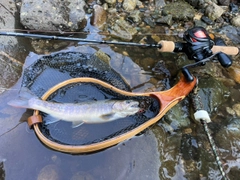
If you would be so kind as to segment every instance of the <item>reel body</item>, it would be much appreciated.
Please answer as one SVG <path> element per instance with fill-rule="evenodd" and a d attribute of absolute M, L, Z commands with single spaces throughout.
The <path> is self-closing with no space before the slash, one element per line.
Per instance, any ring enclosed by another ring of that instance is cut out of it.
<path fill-rule="evenodd" d="M 213 54 L 212 50 L 211 50 L 214 45 L 225 46 L 225 43 L 220 39 L 214 39 L 214 36 L 207 34 L 209 33 L 202 27 L 194 27 L 194 28 L 187 30 L 184 34 L 183 39 L 187 42 L 185 43 L 177 43 L 174 51 L 177 52 L 183 52 L 187 55 L 190 60 L 195 60 L 195 63 L 185 66 L 182 68 L 182 72 L 188 81 L 192 81 L 195 79 L 194 78 L 191 74 L 188 69 L 197 66 L 203 66 L 205 65 L 207 61 L 209 61 L 213 59 L 218 61 L 224 68 L 226 68 L 232 65 L 232 61 L 230 57 L 226 54 L 222 52 L 221 51 L 214 54 Z"/>

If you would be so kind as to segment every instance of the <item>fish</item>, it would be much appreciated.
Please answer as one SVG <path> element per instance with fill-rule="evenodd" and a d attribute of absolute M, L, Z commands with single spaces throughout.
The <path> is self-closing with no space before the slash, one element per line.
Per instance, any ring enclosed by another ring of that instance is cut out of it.
<path fill-rule="evenodd" d="M 65 121 L 72 122 L 72 127 L 74 128 L 79 126 L 85 123 L 103 123 L 112 121 L 132 115 L 140 111 L 139 102 L 134 100 L 117 100 L 109 99 L 93 101 L 89 101 L 77 103 L 63 103 L 47 101 L 42 100 L 35 95 L 27 88 L 23 86 L 19 93 L 19 98 L 8 102 L 8 105 L 15 107 L 21 108 L 32 109 L 38 110 L 47 114 L 51 116 L 51 118 L 46 118 L 45 123 L 46 125 L 51 124 L 57 122 L 61 120 Z"/>

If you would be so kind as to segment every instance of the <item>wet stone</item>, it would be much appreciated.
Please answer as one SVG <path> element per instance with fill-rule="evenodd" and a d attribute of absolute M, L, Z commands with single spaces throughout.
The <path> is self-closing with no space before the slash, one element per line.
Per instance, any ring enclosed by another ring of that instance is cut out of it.
<path fill-rule="evenodd" d="M 186 0 L 186 2 L 187 2 L 193 6 L 194 7 L 198 7 L 199 5 L 199 0 Z"/>
<path fill-rule="evenodd" d="M 150 17 L 144 17 L 143 20 L 145 23 L 151 27 L 155 27 L 155 23 L 153 19 Z"/>
<path fill-rule="evenodd" d="M 223 27 L 218 31 L 222 34 L 225 34 L 232 42 L 237 44 L 240 43 L 240 39 L 239 32 L 240 34 L 240 29 L 235 27 L 231 25 L 228 25 Z"/>
<path fill-rule="evenodd" d="M 232 109 L 233 109 L 237 116 L 240 117 L 240 104 L 234 104 Z"/>
<path fill-rule="evenodd" d="M 233 66 L 230 66 L 227 70 L 231 79 L 232 79 L 236 82 L 240 84 L 240 66 L 236 65 L 231 65 Z"/>
<path fill-rule="evenodd" d="M 213 25 L 214 23 L 212 20 L 205 16 L 202 16 L 201 19 L 202 21 L 209 25 Z"/>
<path fill-rule="evenodd" d="M 68 30 L 75 31 L 83 28 L 86 24 L 84 7 L 85 5 L 85 1 L 80 1 L 76 0 L 70 1 L 60 1 L 56 0 L 50 1 L 38 0 L 40 1 L 28 0 L 23 0 L 20 12 L 20 20 L 22 24 L 26 27 L 30 29 L 43 30 L 55 30 L 53 31 L 62 30 Z M 44 5 L 44 9 L 42 8 Z"/>
<path fill-rule="evenodd" d="M 122 5 L 125 10 L 129 12 L 135 9 L 137 4 L 137 0 L 124 0 L 123 5 Z"/>
<path fill-rule="evenodd" d="M 184 103 L 185 100 L 176 105 L 167 112 L 164 117 L 163 117 L 168 124 L 175 130 L 182 129 L 180 128 L 186 127 L 190 125 L 190 118 L 187 106 Z"/>
<path fill-rule="evenodd" d="M 126 21 L 122 19 L 114 19 L 111 21 L 113 21 L 111 25 L 109 23 L 108 29 L 111 36 L 114 37 L 119 38 L 123 40 L 128 41 L 132 40 L 134 34 L 135 35 L 137 32 L 136 28 L 132 26 Z"/>
<path fill-rule="evenodd" d="M 141 21 L 140 11 L 139 10 L 135 10 L 129 13 L 131 14 L 128 16 L 129 21 L 130 20 L 131 20 L 136 23 L 140 23 L 142 20 Z"/>
<path fill-rule="evenodd" d="M 1 54 L 0 55 L 0 94 L 6 90 L 6 89 L 11 87 L 19 78 L 21 74 L 21 72 L 22 66 L 20 64 L 16 64 L 16 63 L 11 61 L 10 58 L 7 57 Z"/>
<path fill-rule="evenodd" d="M 231 3 L 229 4 L 230 12 L 234 13 L 238 13 L 239 10 L 237 5 L 233 3 Z"/>
<path fill-rule="evenodd" d="M 231 115 L 235 115 L 235 111 L 231 108 L 230 107 L 226 107 L 226 112 Z"/>
<path fill-rule="evenodd" d="M 218 0 L 219 4 L 223 6 L 228 6 L 230 4 L 230 0 Z"/>
<path fill-rule="evenodd" d="M 93 8 L 94 9 L 93 14 L 91 18 L 91 25 L 95 26 L 100 29 L 103 29 L 105 24 L 106 24 L 107 17 L 107 13 L 103 8 L 102 6 L 98 5 L 94 5 Z"/>
<path fill-rule="evenodd" d="M 208 77 L 210 78 L 201 78 L 199 81 L 199 94 L 201 98 L 204 109 L 209 113 L 211 113 L 217 109 L 222 103 L 226 101 L 226 98 L 224 98 L 227 93 L 229 93 L 227 88 L 223 85 L 223 83 L 217 80 L 212 77 Z"/>
<path fill-rule="evenodd" d="M 195 26 L 200 26 L 206 28 L 207 26 L 207 24 L 200 20 L 195 19 L 194 22 Z"/>
<path fill-rule="evenodd" d="M 185 20 L 183 21 L 191 20 L 193 19 L 195 12 L 195 11 L 191 5 L 185 2 L 181 1 L 178 2 L 170 3 L 166 5 L 163 9 L 162 13 L 166 16 L 167 15 L 172 15 L 173 19 L 176 20 Z"/>
<path fill-rule="evenodd" d="M 166 5 L 165 0 L 155 0 L 155 3 L 156 9 L 160 9 Z"/>
<path fill-rule="evenodd" d="M 219 6 L 214 3 L 213 3 L 209 5 L 208 5 L 205 11 L 206 16 L 207 16 L 213 21 L 221 17 L 221 16 L 224 12 L 224 10 Z"/>
<path fill-rule="evenodd" d="M 172 15 L 166 15 L 168 16 L 164 16 L 162 17 L 157 19 L 156 22 L 157 23 L 166 24 L 170 26 L 171 26 L 173 22 L 172 19 Z"/>
<path fill-rule="evenodd" d="M 106 0 L 104 1 L 110 4 L 115 4 L 116 2 L 116 0 Z"/>
<path fill-rule="evenodd" d="M 237 27 L 240 27 L 240 15 L 236 15 L 238 16 L 232 18 L 231 20 L 231 24 Z"/>
<path fill-rule="evenodd" d="M 101 60 L 108 64 L 110 63 L 110 59 L 111 59 L 107 54 L 100 50 L 98 51 L 94 54 L 94 55 Z"/>

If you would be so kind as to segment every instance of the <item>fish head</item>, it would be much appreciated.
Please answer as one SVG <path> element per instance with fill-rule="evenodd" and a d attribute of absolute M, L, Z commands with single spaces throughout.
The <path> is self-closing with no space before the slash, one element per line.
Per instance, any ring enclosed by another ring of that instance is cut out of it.
<path fill-rule="evenodd" d="M 124 117 L 137 113 L 140 109 L 140 107 L 138 107 L 139 103 L 138 101 L 130 100 L 124 100 L 122 101 L 116 101 L 118 102 L 114 103 L 113 108 L 114 111 L 123 117 Z"/>

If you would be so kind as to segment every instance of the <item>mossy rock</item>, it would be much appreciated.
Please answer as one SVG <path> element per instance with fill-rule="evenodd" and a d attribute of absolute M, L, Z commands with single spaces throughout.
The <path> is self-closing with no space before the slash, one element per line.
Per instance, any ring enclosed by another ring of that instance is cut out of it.
<path fill-rule="evenodd" d="M 163 9 L 162 13 L 166 16 L 168 15 L 172 15 L 172 18 L 175 20 L 181 20 L 185 21 L 192 20 L 194 16 L 195 12 L 194 8 L 189 4 L 183 1 L 179 1 L 179 2 L 170 3 L 166 5 Z"/>

